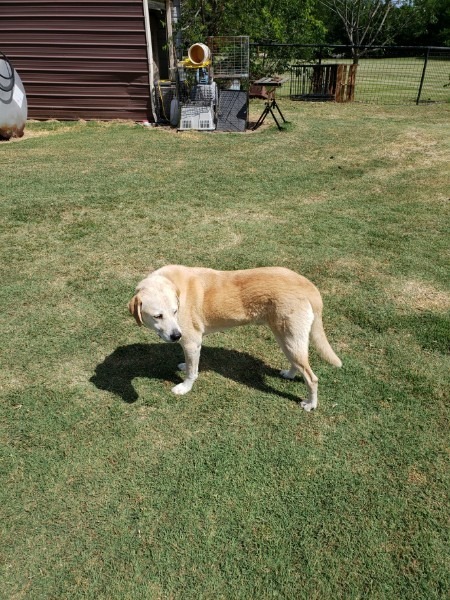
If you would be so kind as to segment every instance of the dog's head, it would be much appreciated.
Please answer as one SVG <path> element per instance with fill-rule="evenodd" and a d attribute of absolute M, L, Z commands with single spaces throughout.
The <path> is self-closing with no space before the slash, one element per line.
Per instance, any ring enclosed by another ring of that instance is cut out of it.
<path fill-rule="evenodd" d="M 182 334 L 178 321 L 178 310 L 179 306 L 177 289 L 173 283 L 165 277 L 158 275 L 150 275 L 137 286 L 136 293 L 128 304 L 129 311 L 135 318 L 138 325 L 143 325 L 150 329 L 154 330 L 160 338 L 167 342 L 176 342 L 181 338 Z"/>

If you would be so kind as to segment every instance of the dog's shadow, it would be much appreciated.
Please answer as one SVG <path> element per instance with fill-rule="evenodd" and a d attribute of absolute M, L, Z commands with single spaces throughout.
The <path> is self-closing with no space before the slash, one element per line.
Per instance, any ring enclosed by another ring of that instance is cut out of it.
<path fill-rule="evenodd" d="M 168 345 L 167 344 L 135 344 L 119 347 L 102 362 L 97 365 L 94 376 L 89 380 L 99 389 L 109 391 L 122 398 L 124 402 L 131 403 L 135 402 L 139 397 L 133 385 L 133 379 L 138 378 L 148 378 L 177 383 L 181 382 L 183 377 L 177 370 L 177 364 L 184 360 L 181 348 L 177 345 Z M 275 389 L 266 383 L 266 376 L 278 376 L 280 372 L 267 366 L 260 360 L 246 353 L 227 349 L 203 346 L 200 364 L 200 378 L 202 372 L 212 370 L 243 385 L 269 393 L 275 394 L 289 400 L 299 403 L 301 399 L 299 396 Z"/>

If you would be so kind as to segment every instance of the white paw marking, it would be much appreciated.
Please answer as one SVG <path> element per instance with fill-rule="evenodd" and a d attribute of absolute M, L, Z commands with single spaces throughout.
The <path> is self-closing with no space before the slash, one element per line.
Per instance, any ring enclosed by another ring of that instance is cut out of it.
<path fill-rule="evenodd" d="M 183 382 L 173 387 L 171 391 L 175 394 L 180 395 L 186 394 L 190 391 L 192 387 L 192 383 L 189 383 Z"/>
<path fill-rule="evenodd" d="M 303 409 L 307 412 L 309 412 L 315 409 L 316 407 L 313 403 L 305 401 L 302 401 L 300 404 Z"/>
<path fill-rule="evenodd" d="M 296 374 L 292 375 L 289 370 L 281 370 L 280 373 L 281 377 L 285 378 L 286 379 L 293 380 L 295 379 L 295 375 Z"/>

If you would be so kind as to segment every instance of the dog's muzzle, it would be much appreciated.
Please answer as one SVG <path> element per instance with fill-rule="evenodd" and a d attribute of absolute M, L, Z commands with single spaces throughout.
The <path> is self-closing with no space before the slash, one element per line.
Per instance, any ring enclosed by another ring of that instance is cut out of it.
<path fill-rule="evenodd" d="M 181 332 L 179 331 L 174 330 L 170 335 L 170 341 L 173 342 L 177 342 L 182 336 Z"/>

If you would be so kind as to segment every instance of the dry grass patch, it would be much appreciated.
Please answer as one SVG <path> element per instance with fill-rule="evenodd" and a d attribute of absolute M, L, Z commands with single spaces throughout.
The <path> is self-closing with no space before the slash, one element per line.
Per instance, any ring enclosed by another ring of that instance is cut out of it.
<path fill-rule="evenodd" d="M 442 149 L 435 138 L 426 133 L 423 129 L 412 128 L 403 132 L 396 141 L 388 144 L 383 154 L 387 158 L 398 160 L 404 160 L 412 155 L 420 154 L 427 157 L 437 157 L 442 158 Z"/>
<path fill-rule="evenodd" d="M 377 176 L 384 180 L 403 171 L 414 171 L 428 167 L 448 164 L 449 158 L 449 150 L 446 145 L 438 142 L 435 136 L 432 135 L 425 129 L 410 128 L 400 133 L 395 141 L 386 141 L 382 148 L 376 151 L 375 156 L 384 160 L 392 161 L 391 166 L 377 172 Z"/>
<path fill-rule="evenodd" d="M 386 291 L 390 298 L 400 307 L 404 309 L 418 311 L 435 311 L 444 313 L 450 310 L 450 293 L 449 293 L 423 281 L 417 280 L 400 280 L 392 278 Z"/>
<path fill-rule="evenodd" d="M 427 479 L 426 475 L 418 470 L 416 466 L 411 466 L 408 473 L 408 477 L 407 479 L 410 484 L 422 486 L 426 484 L 428 480 Z"/>

